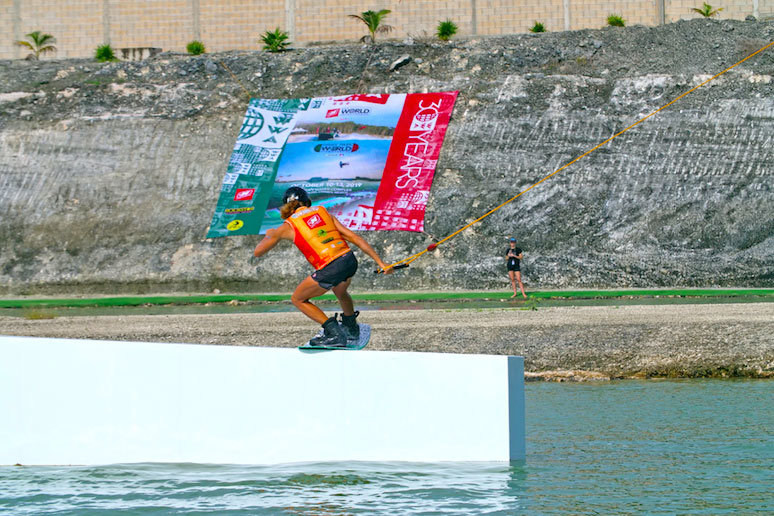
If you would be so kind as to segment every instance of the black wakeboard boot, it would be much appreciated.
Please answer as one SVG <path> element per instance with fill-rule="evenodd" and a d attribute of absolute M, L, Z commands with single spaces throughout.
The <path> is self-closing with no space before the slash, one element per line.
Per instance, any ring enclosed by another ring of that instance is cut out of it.
<path fill-rule="evenodd" d="M 310 345 L 330 347 L 347 347 L 347 335 L 343 328 L 339 324 L 335 317 L 330 317 L 322 326 L 323 330 L 322 335 L 315 337 L 309 340 Z"/>
<path fill-rule="evenodd" d="M 358 324 L 356 320 L 360 312 L 356 310 L 353 315 L 349 316 L 342 314 L 341 318 L 342 322 L 342 325 L 349 340 L 358 340 L 360 336 L 360 329 Z"/>

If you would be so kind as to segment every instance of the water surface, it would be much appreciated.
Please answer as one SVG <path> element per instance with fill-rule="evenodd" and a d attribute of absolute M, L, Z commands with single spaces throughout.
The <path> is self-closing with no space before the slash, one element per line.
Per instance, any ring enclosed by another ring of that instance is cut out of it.
<path fill-rule="evenodd" d="M 593 384 L 527 383 L 527 460 L 522 463 L 385 463 L 358 462 L 310 463 L 265 466 L 179 464 L 143 464 L 90 467 L 0 467 L 0 514 L 17 515 L 180 514 L 408 514 L 720 514 L 724 513 L 763 514 L 774 512 L 774 468 L 774 382 L 763 380 L 686 380 L 678 381 L 627 381 Z"/>

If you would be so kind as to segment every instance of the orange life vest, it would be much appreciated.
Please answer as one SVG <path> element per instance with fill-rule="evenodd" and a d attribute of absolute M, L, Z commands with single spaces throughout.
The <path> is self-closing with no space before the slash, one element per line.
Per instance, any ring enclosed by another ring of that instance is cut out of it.
<path fill-rule="evenodd" d="M 284 222 L 290 224 L 294 231 L 294 243 L 316 270 L 321 269 L 337 258 L 351 250 L 336 228 L 332 217 L 323 206 L 308 207 L 300 208 Z"/>

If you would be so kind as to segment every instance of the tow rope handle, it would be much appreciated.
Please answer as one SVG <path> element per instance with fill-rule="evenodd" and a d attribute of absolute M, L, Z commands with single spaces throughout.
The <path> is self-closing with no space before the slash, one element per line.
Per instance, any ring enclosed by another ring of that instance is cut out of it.
<path fill-rule="evenodd" d="M 410 267 L 409 266 L 409 264 L 400 264 L 392 267 L 390 267 L 394 270 L 406 268 Z M 379 268 L 374 270 L 375 275 L 376 274 L 382 274 L 384 273 L 384 269 Z"/>

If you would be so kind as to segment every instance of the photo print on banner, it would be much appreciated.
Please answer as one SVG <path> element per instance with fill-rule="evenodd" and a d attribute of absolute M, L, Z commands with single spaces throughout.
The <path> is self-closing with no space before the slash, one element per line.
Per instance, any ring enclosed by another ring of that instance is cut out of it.
<path fill-rule="evenodd" d="M 279 210 L 283 193 L 291 186 L 300 186 L 308 192 L 314 205 L 323 205 L 344 224 L 352 230 L 395 230 L 422 231 L 426 206 L 439 154 L 458 91 L 433 93 L 354 95 L 305 99 L 251 99 L 230 161 L 207 237 L 253 234 L 262 234 L 282 223 Z"/>

